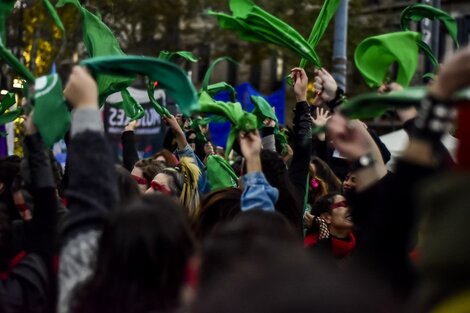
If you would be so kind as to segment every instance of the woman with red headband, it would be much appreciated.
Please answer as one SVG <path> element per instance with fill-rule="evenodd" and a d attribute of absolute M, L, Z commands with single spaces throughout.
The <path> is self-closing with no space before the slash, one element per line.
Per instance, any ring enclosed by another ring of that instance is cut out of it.
<path fill-rule="evenodd" d="M 318 199 L 315 203 L 312 209 L 312 215 L 306 216 L 306 221 L 309 227 L 306 237 L 304 239 L 304 246 L 323 250 L 329 255 L 333 255 L 336 259 L 341 259 L 350 255 L 356 245 L 356 239 L 353 233 L 354 224 L 352 220 L 350 210 L 345 198 L 339 193 L 330 193 Z"/>

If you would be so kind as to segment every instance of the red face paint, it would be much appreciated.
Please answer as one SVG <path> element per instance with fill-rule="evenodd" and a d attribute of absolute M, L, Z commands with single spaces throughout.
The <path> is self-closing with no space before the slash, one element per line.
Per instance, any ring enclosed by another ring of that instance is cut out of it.
<path fill-rule="evenodd" d="M 147 186 L 147 180 L 141 177 L 134 175 L 132 175 L 132 176 L 136 181 L 138 185 L 143 185 Z"/>
<path fill-rule="evenodd" d="M 151 188 L 156 191 L 160 192 L 166 195 L 172 195 L 172 191 L 170 190 L 165 186 L 155 181 L 152 181 L 151 184 Z"/>

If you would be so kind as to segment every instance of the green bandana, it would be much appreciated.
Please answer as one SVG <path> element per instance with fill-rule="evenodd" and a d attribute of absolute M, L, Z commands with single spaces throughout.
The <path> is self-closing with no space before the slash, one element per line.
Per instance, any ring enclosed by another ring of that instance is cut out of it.
<path fill-rule="evenodd" d="M 355 51 L 355 64 L 365 79 L 370 88 L 376 88 L 383 84 L 387 79 L 389 68 L 396 61 L 398 65 L 398 73 L 396 81 L 402 86 L 407 87 L 410 83 L 415 73 L 418 60 L 418 47 L 417 43 L 421 38 L 420 34 L 415 32 L 396 32 L 367 38 L 359 44 Z"/>
<path fill-rule="evenodd" d="M 59 0 L 56 6 L 61 7 L 67 4 L 73 5 L 79 10 L 83 17 L 83 31 L 84 43 L 90 57 L 109 56 L 121 56 L 125 55 L 120 46 L 117 40 L 110 29 L 103 23 L 99 17 L 93 14 L 81 5 L 78 0 Z M 100 98 L 100 103 L 104 103 L 107 97 L 112 94 L 124 90 L 132 84 L 135 78 L 133 76 L 117 75 L 100 75 L 101 73 L 97 72 L 96 80 L 98 85 Z"/>
<path fill-rule="evenodd" d="M 312 29 L 308 41 L 308 43 L 314 50 L 322 37 L 328 26 L 330 21 L 334 15 L 341 1 L 342 0 L 325 0 L 325 1 L 318 16 Z M 308 60 L 303 58 L 300 63 L 299 67 L 304 68 L 307 64 Z M 317 65 L 320 66 L 320 63 Z"/>
<path fill-rule="evenodd" d="M 263 97 L 257 96 L 251 96 L 250 99 L 254 105 L 254 109 L 251 113 L 257 117 L 258 124 L 258 128 L 263 128 L 263 121 L 268 118 L 276 122 L 274 129 L 274 134 L 275 138 L 280 144 L 282 149 L 281 154 L 282 156 L 287 150 L 287 137 L 284 132 L 280 131 L 278 120 L 276 115 L 271 106 Z"/>
<path fill-rule="evenodd" d="M 231 30 L 238 32 L 242 39 L 248 41 L 270 43 L 289 49 L 295 53 L 311 62 L 316 66 L 321 67 L 320 61 L 316 53 L 312 47 L 297 31 L 290 26 L 274 16 L 257 6 L 251 0 L 230 0 L 230 8 L 232 12 L 233 16 L 223 13 L 209 11 L 209 14 L 217 17 L 221 28 Z"/>
<path fill-rule="evenodd" d="M 0 104 L 0 125 L 3 125 L 10 122 L 14 120 L 23 113 L 23 111 L 21 107 L 16 110 L 5 113 L 11 106 L 15 104 L 16 101 L 14 93 L 8 93 L 3 99 Z"/>
<path fill-rule="evenodd" d="M 224 102 L 215 100 L 205 91 L 200 92 L 199 101 L 200 107 L 197 112 L 217 115 L 225 117 L 230 121 L 232 125 L 229 136 L 227 140 L 226 151 L 226 157 L 230 154 L 237 136 L 240 131 L 244 131 L 249 132 L 257 129 L 257 120 L 254 115 L 243 110 L 241 104 L 237 102 Z"/>
<path fill-rule="evenodd" d="M 167 108 L 161 105 L 154 97 L 154 92 L 156 88 L 154 81 L 148 82 L 147 91 L 151 104 L 155 110 L 160 116 L 164 117 L 168 117 L 171 115 Z M 166 61 L 172 61 L 175 57 L 179 57 L 192 62 L 197 62 L 198 60 L 191 52 L 185 51 L 172 52 L 166 51 L 161 51 L 159 54 L 158 59 Z"/>
<path fill-rule="evenodd" d="M 274 121 L 278 124 L 278 120 L 271 106 L 263 97 L 259 96 L 252 95 L 250 98 L 254 106 L 254 108 L 252 112 L 251 113 L 255 115 L 257 117 L 258 123 L 258 128 L 261 128 L 263 125 L 263 121 L 266 119 L 270 119 Z"/>
<path fill-rule="evenodd" d="M 191 111 L 198 109 L 198 104 L 196 90 L 185 72 L 178 66 L 170 62 L 151 57 L 131 56 L 111 56 L 107 57 L 98 57 L 85 60 L 80 64 L 87 67 L 94 73 L 104 73 L 109 75 L 126 76 L 131 76 L 140 75 L 148 77 L 149 81 L 158 81 L 158 87 L 165 90 L 176 102 L 183 114 L 190 115 Z"/>
<path fill-rule="evenodd" d="M 121 95 L 123 100 L 121 104 L 121 106 L 127 116 L 132 120 L 137 120 L 141 118 L 145 115 L 145 112 L 142 106 L 132 97 L 127 89 L 125 89 L 121 91 Z"/>
<path fill-rule="evenodd" d="M 35 79 L 33 74 L 24 66 L 10 50 L 6 48 L 6 32 L 5 30 L 7 17 L 11 14 L 13 8 L 16 1 L 6 0 L 0 0 L 0 58 L 4 60 L 15 72 L 30 83 L 33 83 Z"/>
<path fill-rule="evenodd" d="M 223 188 L 236 187 L 238 186 L 238 178 L 234 172 L 232 168 L 225 159 L 217 155 L 210 155 L 207 159 L 207 178 L 212 191 L 218 190 Z"/>
<path fill-rule="evenodd" d="M 65 103 L 61 80 L 57 74 L 51 74 L 53 75 L 43 76 L 37 79 L 35 85 L 35 92 L 33 96 L 34 107 L 33 118 L 34 123 L 37 127 L 46 146 L 50 146 L 59 140 L 62 139 L 69 128 L 71 119 L 70 112 Z"/>
<path fill-rule="evenodd" d="M 457 47 L 459 46 L 457 38 L 457 25 L 456 20 L 443 11 L 434 7 L 424 4 L 414 4 L 409 6 L 402 11 L 400 21 L 402 31 L 410 31 L 410 22 L 419 22 L 425 18 L 432 20 L 436 19 L 440 21 L 446 28 Z M 423 51 L 426 56 L 430 59 L 434 66 L 439 66 L 439 62 L 434 55 L 431 48 L 423 41 L 419 39 L 418 45 Z"/>
<path fill-rule="evenodd" d="M 198 58 L 188 51 L 181 51 L 173 52 L 165 51 L 161 51 L 159 54 L 158 58 L 162 60 L 171 61 L 172 61 L 173 58 L 178 57 L 182 58 L 186 60 L 194 63 L 198 61 Z"/>
<path fill-rule="evenodd" d="M 211 96 L 213 96 L 220 92 L 227 89 L 230 93 L 232 103 L 236 101 L 236 91 L 232 86 L 225 82 L 221 82 L 209 85 L 212 74 L 214 69 L 216 65 L 223 61 L 227 61 L 237 65 L 239 63 L 233 59 L 229 57 L 221 57 L 211 62 L 211 63 L 204 77 L 202 85 L 202 90 L 207 92 Z"/>

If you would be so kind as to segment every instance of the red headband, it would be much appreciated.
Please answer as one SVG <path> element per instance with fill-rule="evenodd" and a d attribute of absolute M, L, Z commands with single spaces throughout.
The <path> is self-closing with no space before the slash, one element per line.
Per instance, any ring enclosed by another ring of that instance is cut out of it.
<path fill-rule="evenodd" d="M 173 194 L 172 191 L 165 186 L 155 181 L 152 181 L 151 184 L 151 188 L 156 191 L 160 192 L 166 195 L 171 195 Z"/>
<path fill-rule="evenodd" d="M 343 207 L 347 208 L 348 206 L 347 202 L 345 200 L 337 203 L 332 204 L 331 209 L 332 210 L 336 208 Z"/>
<path fill-rule="evenodd" d="M 134 175 L 130 175 L 134 178 L 138 185 L 143 185 L 147 186 L 147 180 L 141 177 Z"/>

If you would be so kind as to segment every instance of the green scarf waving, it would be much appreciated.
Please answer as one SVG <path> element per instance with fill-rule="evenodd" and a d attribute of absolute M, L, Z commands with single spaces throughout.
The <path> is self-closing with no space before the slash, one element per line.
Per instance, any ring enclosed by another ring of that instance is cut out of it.
<path fill-rule="evenodd" d="M 414 4 L 407 7 L 402 11 L 400 21 L 402 31 L 410 31 L 410 22 L 419 22 L 426 18 L 432 20 L 437 19 L 444 25 L 457 47 L 459 46 L 457 35 L 458 30 L 456 20 L 449 15 L 445 12 L 441 10 L 431 6 L 424 4 Z M 423 51 L 433 64 L 436 68 L 439 64 L 433 53 L 431 48 L 422 40 L 418 40 L 418 45 Z"/>
<path fill-rule="evenodd" d="M 377 36 L 373 36 L 366 39 L 359 44 L 355 51 L 355 63 L 369 87 L 376 88 L 386 82 L 390 66 L 395 62 L 398 64 L 398 72 L 396 81 L 402 86 L 407 87 L 410 83 L 416 71 L 418 60 L 418 47 L 417 43 L 421 38 L 421 34 L 414 32 L 396 32 Z"/>
<path fill-rule="evenodd" d="M 230 7 L 232 15 L 218 12 L 210 11 L 209 14 L 217 17 L 221 28 L 231 30 L 238 32 L 241 38 L 246 41 L 270 43 L 289 49 L 303 58 L 311 62 L 316 66 L 321 67 L 319 58 L 310 44 L 293 28 L 284 22 L 257 6 L 250 0 L 230 0 Z"/>

